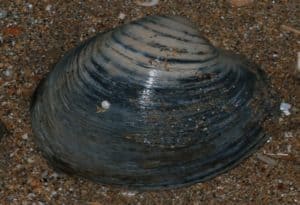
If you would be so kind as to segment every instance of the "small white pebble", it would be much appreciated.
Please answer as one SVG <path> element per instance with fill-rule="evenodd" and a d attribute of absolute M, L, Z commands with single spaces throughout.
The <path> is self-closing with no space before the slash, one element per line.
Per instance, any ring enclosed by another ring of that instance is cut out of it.
<path fill-rule="evenodd" d="M 91 26 L 88 30 L 89 33 L 95 33 L 96 31 L 96 29 L 92 27 Z"/>
<path fill-rule="evenodd" d="M 288 103 L 282 102 L 280 105 L 280 110 L 287 116 L 289 116 L 291 114 L 290 111 L 290 110 L 292 106 Z"/>
<path fill-rule="evenodd" d="M 28 134 L 26 133 L 21 136 L 23 140 L 27 140 L 28 138 Z"/>
<path fill-rule="evenodd" d="M 32 9 L 33 7 L 34 6 L 30 3 L 25 4 L 27 5 L 28 9 Z"/>
<path fill-rule="evenodd" d="M 34 163 L 34 159 L 29 158 L 28 157 L 27 162 L 30 164 Z"/>
<path fill-rule="evenodd" d="M 101 102 L 101 107 L 106 110 L 110 108 L 111 104 L 110 105 L 109 101 L 105 100 Z"/>
<path fill-rule="evenodd" d="M 148 0 L 142 1 L 140 0 L 136 2 L 139 6 L 143 6 L 147 7 L 156 6 L 159 2 L 159 0 Z"/>
<path fill-rule="evenodd" d="M 21 169 L 22 167 L 21 163 L 20 165 L 19 163 L 16 167 L 17 170 Z"/>
<path fill-rule="evenodd" d="M 137 193 L 138 192 L 130 191 L 125 191 L 121 193 L 123 196 L 132 197 L 136 195 Z"/>
<path fill-rule="evenodd" d="M 52 8 L 52 5 L 48 4 L 45 9 L 46 11 L 50 12 Z"/>
<path fill-rule="evenodd" d="M 217 188 L 216 186 L 217 190 L 223 190 L 225 188 L 222 186 L 217 186 Z"/>
<path fill-rule="evenodd" d="M 124 20 L 126 16 L 125 14 L 121 12 L 120 14 L 119 12 L 118 18 L 122 20 Z"/>
<path fill-rule="evenodd" d="M 293 133 L 291 132 L 285 132 L 284 135 L 285 138 L 292 138 L 293 137 Z"/>

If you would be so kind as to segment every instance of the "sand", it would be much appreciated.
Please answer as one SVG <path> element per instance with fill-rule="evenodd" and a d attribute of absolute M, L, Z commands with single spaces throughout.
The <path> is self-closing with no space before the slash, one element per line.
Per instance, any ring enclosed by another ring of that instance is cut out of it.
<path fill-rule="evenodd" d="M 0 145 L 0 204 L 37 204 L 88 204 L 92 205 L 121 204 L 170 204 L 174 205 L 201 204 L 300 204 L 299 186 L 300 178 L 299 148 L 300 126 L 299 104 L 300 100 L 300 74 L 296 71 L 297 54 L 300 50 L 299 27 L 300 10 L 298 0 L 266 1 L 253 1 L 242 7 L 232 7 L 228 1 L 193 0 L 160 0 L 156 6 L 145 7 L 139 6 L 136 1 L 109 0 L 89 1 L 44 0 L 38 1 L 0 0 L 0 118 L 10 133 L 2 138 Z M 180 189 L 163 191 L 139 192 L 99 185 L 87 180 L 55 172 L 42 157 L 35 144 L 30 124 L 29 105 L 31 96 L 38 83 L 66 51 L 97 33 L 138 18 L 154 14 L 163 14 L 182 15 L 195 22 L 201 32 L 216 46 L 231 50 L 243 54 L 262 67 L 272 82 L 272 89 L 277 90 L 280 101 L 291 104 L 290 116 L 283 115 L 275 122 L 266 124 L 266 129 L 270 140 L 254 154 L 234 169 L 207 182 Z"/>

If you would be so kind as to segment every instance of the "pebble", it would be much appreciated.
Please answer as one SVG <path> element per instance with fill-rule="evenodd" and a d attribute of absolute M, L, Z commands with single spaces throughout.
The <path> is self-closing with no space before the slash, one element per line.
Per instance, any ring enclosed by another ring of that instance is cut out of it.
<path fill-rule="evenodd" d="M 26 133 L 21 136 L 21 137 L 23 140 L 27 140 L 28 138 L 28 134 Z"/>
<path fill-rule="evenodd" d="M 125 14 L 121 12 L 120 14 L 119 12 L 118 18 L 122 20 L 124 20 L 126 16 Z"/>
<path fill-rule="evenodd" d="M 8 17 L 7 16 L 7 11 L 3 9 L 0 8 L 0 19 Z"/>
<path fill-rule="evenodd" d="M 270 166 L 274 166 L 278 163 L 277 162 L 269 157 L 266 156 L 260 153 L 257 153 L 256 156 L 258 159 L 270 165 Z"/>
<path fill-rule="evenodd" d="M 96 31 L 96 29 L 94 27 L 90 27 L 88 30 L 89 33 L 95 33 Z"/>
<path fill-rule="evenodd" d="M 27 195 L 28 199 L 31 199 L 35 197 L 35 194 L 34 193 L 30 193 Z"/>
<path fill-rule="evenodd" d="M 291 132 L 285 132 L 284 135 L 285 138 L 292 138 L 293 137 L 293 133 Z"/>
<path fill-rule="evenodd" d="M 50 12 L 52 8 L 52 5 L 48 4 L 50 5 L 47 5 L 45 9 L 46 11 Z"/>
<path fill-rule="evenodd" d="M 52 191 L 51 193 L 51 197 L 55 197 L 57 194 L 57 192 L 56 191 Z"/>
<path fill-rule="evenodd" d="M 159 2 L 159 0 L 151 0 L 149 1 L 139 1 L 135 2 L 140 6 L 144 6 L 147 7 L 156 6 Z"/>
<path fill-rule="evenodd" d="M 28 157 L 27 162 L 30 164 L 34 163 L 34 159 L 30 158 L 29 159 Z"/>
<path fill-rule="evenodd" d="M 290 111 L 290 110 L 292 106 L 288 103 L 282 102 L 280 105 L 280 110 L 287 116 L 289 116 L 291 114 Z"/>
<path fill-rule="evenodd" d="M 125 191 L 121 193 L 123 196 L 132 197 L 136 195 L 138 193 L 134 191 Z"/>
<path fill-rule="evenodd" d="M 30 3 L 27 3 L 26 6 L 29 7 L 27 8 L 31 10 L 33 7 L 34 6 Z"/>
<path fill-rule="evenodd" d="M 7 77 L 11 77 L 12 75 L 12 69 L 8 68 L 9 69 L 7 69 L 2 73 Z"/>

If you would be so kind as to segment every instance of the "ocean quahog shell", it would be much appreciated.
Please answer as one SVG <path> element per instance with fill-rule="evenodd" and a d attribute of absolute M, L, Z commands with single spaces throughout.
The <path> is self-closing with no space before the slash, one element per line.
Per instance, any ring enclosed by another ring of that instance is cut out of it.
<path fill-rule="evenodd" d="M 104 184 L 121 185 L 137 189 L 152 189 L 176 187 L 191 184 L 209 179 L 231 168 L 251 153 L 266 140 L 261 125 L 268 115 L 270 105 L 266 82 L 263 72 L 259 68 L 242 57 L 214 47 L 208 40 L 201 36 L 196 28 L 185 18 L 173 16 L 150 16 L 129 23 L 91 38 L 66 54 L 39 86 L 33 98 L 31 107 L 32 125 L 39 147 L 52 165 L 64 171 L 85 177 Z"/>

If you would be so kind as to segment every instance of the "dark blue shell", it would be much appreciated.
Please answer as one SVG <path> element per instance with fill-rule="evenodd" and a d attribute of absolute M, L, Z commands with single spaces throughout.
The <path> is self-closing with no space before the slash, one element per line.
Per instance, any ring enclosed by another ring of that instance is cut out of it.
<path fill-rule="evenodd" d="M 261 125 L 269 114 L 270 106 L 266 82 L 263 72 L 253 64 L 241 57 L 216 48 L 203 38 L 190 22 L 180 17 L 151 16 L 130 23 L 93 37 L 65 55 L 40 85 L 33 98 L 31 107 L 32 125 L 38 145 L 52 165 L 65 171 L 86 177 L 101 183 L 126 186 L 137 189 L 153 189 L 175 187 L 191 184 L 209 179 L 231 168 L 251 153 L 266 140 Z"/>

